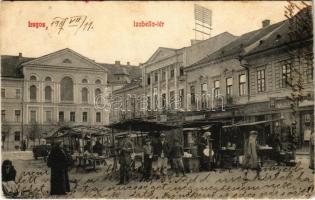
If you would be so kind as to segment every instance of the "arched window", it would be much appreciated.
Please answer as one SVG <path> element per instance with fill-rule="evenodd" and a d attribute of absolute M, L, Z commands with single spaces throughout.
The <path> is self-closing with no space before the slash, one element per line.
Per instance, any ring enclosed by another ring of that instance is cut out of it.
<path fill-rule="evenodd" d="M 46 76 L 45 81 L 50 82 L 52 81 L 51 77 L 47 77 Z"/>
<path fill-rule="evenodd" d="M 101 84 L 101 82 L 98 78 L 95 82 L 95 84 Z"/>
<path fill-rule="evenodd" d="M 52 90 L 50 86 L 46 86 L 45 89 L 45 101 L 51 101 L 52 99 Z"/>
<path fill-rule="evenodd" d="M 61 80 L 60 85 L 60 91 L 61 101 L 73 101 L 74 96 L 73 81 L 70 77 L 65 77 Z"/>
<path fill-rule="evenodd" d="M 82 82 L 83 83 L 88 83 L 87 79 L 83 79 Z"/>
<path fill-rule="evenodd" d="M 37 89 L 35 85 L 31 85 L 33 86 L 30 86 L 30 100 L 36 100 L 37 94 Z"/>
<path fill-rule="evenodd" d="M 86 102 L 84 103 L 88 102 L 88 89 L 86 88 L 82 88 L 82 102 Z"/>
<path fill-rule="evenodd" d="M 31 77 L 30 75 L 30 80 L 32 81 L 36 81 L 37 80 L 36 76 L 32 75 Z"/>
<path fill-rule="evenodd" d="M 101 93 L 101 89 L 97 88 L 95 91 L 95 97 L 99 96 Z"/>

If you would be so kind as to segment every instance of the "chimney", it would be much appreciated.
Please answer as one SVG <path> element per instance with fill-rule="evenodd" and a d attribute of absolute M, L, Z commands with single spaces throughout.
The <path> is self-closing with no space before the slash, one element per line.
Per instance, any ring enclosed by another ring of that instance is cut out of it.
<path fill-rule="evenodd" d="M 115 61 L 115 65 L 118 66 L 120 66 L 120 61 Z"/>
<path fill-rule="evenodd" d="M 130 66 L 130 62 L 128 60 L 127 65 L 128 66 Z"/>
<path fill-rule="evenodd" d="M 268 19 L 264 20 L 262 22 L 262 28 L 264 28 L 270 25 L 270 20 Z"/>
<path fill-rule="evenodd" d="M 22 53 L 20 51 L 19 56 L 19 58 L 22 58 Z"/>

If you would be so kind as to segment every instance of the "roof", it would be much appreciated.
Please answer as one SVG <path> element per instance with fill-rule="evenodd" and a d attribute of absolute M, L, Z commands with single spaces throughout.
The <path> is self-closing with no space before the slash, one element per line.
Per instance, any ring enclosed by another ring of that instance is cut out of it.
<path fill-rule="evenodd" d="M 130 83 L 126 84 L 122 87 L 116 90 L 114 90 L 114 94 L 115 92 L 116 94 L 120 92 L 122 92 L 129 89 L 136 87 L 141 87 L 142 85 L 142 77 L 138 77 L 134 79 L 132 79 Z"/>
<path fill-rule="evenodd" d="M 245 54 L 245 56 L 260 52 L 269 49 L 277 47 L 288 43 L 293 42 L 296 40 L 301 40 L 306 39 L 312 37 L 313 33 L 312 28 L 312 11 L 311 7 L 302 10 L 290 20 L 285 20 L 279 28 L 272 31 L 269 36 L 260 40 L 258 45 L 255 46 L 252 50 Z M 290 32 L 294 32 L 292 31 L 297 31 L 296 38 L 290 38 Z"/>
<path fill-rule="evenodd" d="M 23 74 L 22 73 L 19 69 L 20 64 L 27 62 L 34 59 L 34 58 L 23 57 L 21 56 L 16 56 L 4 55 L 2 56 L 1 57 L 1 77 L 21 78 L 23 78 Z"/>
<path fill-rule="evenodd" d="M 239 56 L 247 55 L 264 50 L 264 49 L 273 48 L 284 44 L 290 42 L 289 32 L 292 31 L 292 27 L 297 28 L 296 26 L 292 26 L 292 20 L 295 25 L 302 24 L 312 24 L 312 11 L 311 7 L 304 9 L 294 16 L 291 21 L 289 19 L 273 24 L 267 26 L 257 30 L 246 33 L 240 36 L 236 39 L 225 46 L 221 48 L 217 51 L 207 56 L 206 58 L 202 59 L 191 66 L 207 63 L 215 60 L 227 58 L 239 58 Z M 312 36 L 312 27 L 311 27 L 300 34 L 300 38 L 304 38 Z M 300 23 L 296 23 L 298 18 Z M 298 27 L 300 29 L 304 30 L 302 27 Z M 301 24 L 301 21 L 306 22 Z"/>
<path fill-rule="evenodd" d="M 104 68 L 108 70 L 108 80 L 110 83 L 121 82 L 116 79 L 115 76 L 120 75 L 125 75 L 129 77 L 131 79 L 137 78 L 137 77 L 141 76 L 141 69 L 139 66 L 129 65 L 113 64 L 101 63 L 97 63 L 100 65 Z"/>
<path fill-rule="evenodd" d="M 204 63 L 221 58 L 230 57 L 230 56 L 234 57 L 238 57 L 244 50 L 244 48 L 257 41 L 270 32 L 281 26 L 284 22 L 278 22 L 280 23 L 273 24 L 257 30 L 246 33 L 240 36 L 225 46 L 221 48 L 215 52 L 209 55 L 205 58 L 201 60 L 194 64 L 193 65 L 203 64 Z"/>

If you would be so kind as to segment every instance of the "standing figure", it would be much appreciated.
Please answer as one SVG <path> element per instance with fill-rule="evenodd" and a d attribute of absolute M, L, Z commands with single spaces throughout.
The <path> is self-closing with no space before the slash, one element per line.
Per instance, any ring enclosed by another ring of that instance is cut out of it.
<path fill-rule="evenodd" d="M 145 180 L 149 180 L 151 176 L 152 166 L 153 149 L 152 148 L 150 139 L 146 139 L 145 141 L 145 145 L 143 146 L 144 152 L 144 161 L 143 178 Z"/>
<path fill-rule="evenodd" d="M 183 176 L 185 176 L 185 172 L 183 162 L 182 157 L 184 154 L 183 148 L 181 144 L 180 144 L 178 138 L 174 139 L 174 145 L 171 149 L 171 154 L 173 162 L 174 168 L 175 168 L 176 176 L 177 177 L 179 176 L 179 172 L 182 172 Z"/>
<path fill-rule="evenodd" d="M 157 172 L 159 177 L 161 173 L 162 175 L 163 176 L 167 175 L 168 162 L 169 151 L 169 149 L 170 151 L 168 143 L 166 143 L 165 139 L 165 135 L 163 132 L 160 136 L 160 139 L 156 146 L 156 148 L 155 152 L 157 152 L 158 159 L 157 164 L 158 170 Z"/>
<path fill-rule="evenodd" d="M 93 153 L 97 153 L 100 157 L 103 153 L 103 146 L 100 142 L 100 138 L 99 140 L 98 138 L 94 146 L 93 147 Z"/>
<path fill-rule="evenodd" d="M 205 134 L 203 134 L 201 138 L 199 140 L 198 147 L 198 151 L 200 163 L 200 171 L 205 171 L 209 169 L 209 159 L 204 153 L 204 151 L 207 147 L 208 146 L 208 142 Z"/>
<path fill-rule="evenodd" d="M 314 173 L 314 131 L 312 131 L 310 137 L 310 143 L 309 147 L 311 148 L 309 148 L 310 154 L 310 159 L 309 168 L 312 169 L 312 173 Z"/>
<path fill-rule="evenodd" d="M 258 159 L 257 150 L 258 146 L 257 141 L 257 136 L 258 132 L 256 131 L 250 131 L 250 134 L 248 140 L 245 141 L 244 150 L 244 158 L 243 167 L 245 170 L 245 175 L 244 180 L 247 180 L 248 169 L 255 170 L 258 178 L 259 178 L 260 171 L 261 169 Z"/>
<path fill-rule="evenodd" d="M 65 192 L 70 192 L 70 187 L 68 174 L 68 170 L 67 170 L 69 163 L 67 156 L 60 146 L 62 144 L 59 142 L 54 144 L 53 145 L 51 151 L 48 157 L 47 164 L 51 169 L 51 177 L 50 181 L 51 187 L 50 195 L 64 195 L 67 193 Z"/>
<path fill-rule="evenodd" d="M 132 160 L 131 155 L 133 151 L 133 145 L 131 141 L 130 140 L 128 135 L 126 135 L 122 140 L 118 150 L 119 150 L 119 155 L 120 173 L 120 181 L 117 185 L 123 184 L 127 184 L 129 181 L 131 174 L 131 166 Z"/>

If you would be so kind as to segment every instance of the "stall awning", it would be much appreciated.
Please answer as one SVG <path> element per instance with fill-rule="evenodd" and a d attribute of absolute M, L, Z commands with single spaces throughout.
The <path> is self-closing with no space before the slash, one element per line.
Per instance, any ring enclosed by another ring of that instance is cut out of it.
<path fill-rule="evenodd" d="M 232 128 L 237 127 L 252 126 L 259 125 L 268 123 L 276 121 L 279 121 L 283 119 L 276 119 L 274 120 L 267 120 L 254 122 L 246 123 L 239 123 L 230 125 L 222 126 L 222 128 Z"/>
<path fill-rule="evenodd" d="M 178 128 L 177 126 L 174 126 L 161 123 L 153 121 L 138 119 L 129 119 L 123 121 L 106 126 L 106 127 L 121 130 L 125 130 L 136 131 L 145 132 L 164 131 L 170 130 Z"/>
<path fill-rule="evenodd" d="M 93 127 L 78 125 L 80 126 L 72 126 L 74 127 L 65 126 L 61 127 L 56 130 L 55 130 L 48 136 L 44 139 L 49 139 L 65 137 L 76 137 L 81 138 L 96 137 L 108 135 L 110 134 L 109 131 L 111 131 L 107 128 L 103 127 Z"/>

